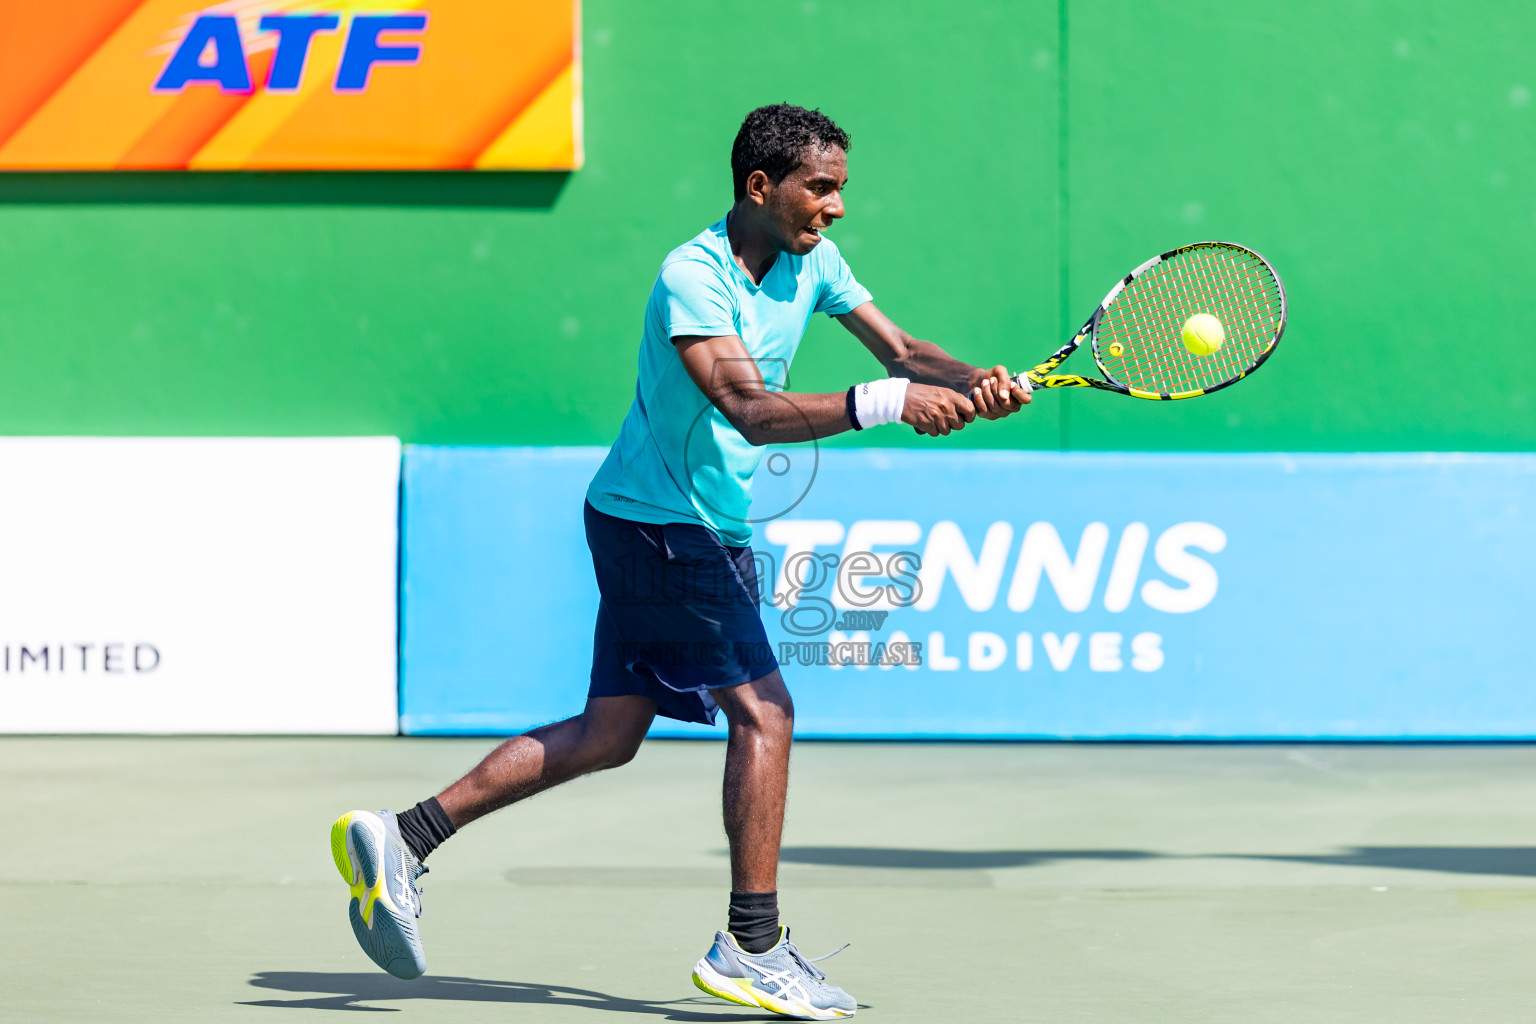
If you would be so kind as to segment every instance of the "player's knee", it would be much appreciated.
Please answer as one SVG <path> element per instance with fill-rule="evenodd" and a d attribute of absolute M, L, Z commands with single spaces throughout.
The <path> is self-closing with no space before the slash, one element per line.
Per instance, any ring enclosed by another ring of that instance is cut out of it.
<path fill-rule="evenodd" d="M 623 766 L 633 760 L 643 739 L 643 734 L 635 735 L 628 731 L 602 727 L 591 723 L 587 723 L 584 747 L 587 755 L 588 770 L 597 771 Z"/>
<path fill-rule="evenodd" d="M 741 706 L 731 718 L 732 724 L 748 730 L 772 737 L 787 737 L 792 734 L 794 717 L 793 701 L 786 690 L 774 694 L 764 695 Z"/>
<path fill-rule="evenodd" d="M 775 728 L 787 733 L 792 732 L 794 717 L 794 708 L 792 699 L 786 690 L 769 702 L 771 708 L 770 712 Z"/>
<path fill-rule="evenodd" d="M 640 748 L 643 736 L 634 737 L 617 737 L 610 742 L 605 760 L 601 767 L 606 768 L 616 768 L 627 764 L 634 759 Z"/>

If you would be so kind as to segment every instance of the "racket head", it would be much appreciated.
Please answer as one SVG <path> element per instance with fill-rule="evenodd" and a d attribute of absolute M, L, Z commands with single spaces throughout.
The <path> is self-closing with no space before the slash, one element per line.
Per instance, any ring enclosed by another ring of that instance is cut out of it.
<path fill-rule="evenodd" d="M 1184 399 L 1212 393 L 1254 372 L 1275 351 L 1286 325 L 1286 297 L 1282 281 L 1270 263 L 1256 251 L 1235 243 L 1211 240 L 1178 247 L 1149 260 L 1115 285 L 1094 316 L 1091 352 L 1104 377 L 1135 397 L 1158 400 Z M 1212 314 L 1222 323 L 1226 336 L 1221 348 L 1207 357 L 1190 353 L 1181 342 L 1184 323 L 1196 313 Z"/>

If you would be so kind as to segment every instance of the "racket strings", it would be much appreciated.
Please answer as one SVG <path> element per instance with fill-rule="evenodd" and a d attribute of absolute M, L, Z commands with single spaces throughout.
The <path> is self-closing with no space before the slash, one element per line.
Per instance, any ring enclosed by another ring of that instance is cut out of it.
<path fill-rule="evenodd" d="M 1095 350 L 1101 367 L 1108 375 L 1133 388 L 1154 393 L 1208 390 L 1248 372 L 1273 343 L 1279 326 L 1282 304 L 1280 289 L 1267 265 L 1255 254 L 1241 248 L 1219 244 L 1196 247 L 1154 265 L 1126 286 L 1099 318 Z M 1196 356 L 1182 346 L 1182 328 L 1187 319 L 1198 312 L 1212 314 L 1222 323 L 1226 336 L 1223 346 L 1210 356 Z"/>
<path fill-rule="evenodd" d="M 1213 259 L 1210 247 L 1192 253 L 1195 259 L 1169 260 L 1163 274 L 1146 277 L 1138 294 L 1130 297 L 1122 323 L 1134 328 L 1139 343 L 1130 348 L 1139 357 L 1131 362 L 1130 371 L 1137 380 L 1131 383 L 1145 390 L 1188 391 L 1208 388 L 1243 373 L 1257 354 L 1242 342 L 1255 336 L 1262 311 L 1255 299 L 1251 276 L 1234 274 L 1234 261 Z M 1183 322 L 1193 312 L 1214 312 L 1223 322 L 1232 341 L 1210 357 L 1193 356 L 1183 348 L 1181 334 Z"/>

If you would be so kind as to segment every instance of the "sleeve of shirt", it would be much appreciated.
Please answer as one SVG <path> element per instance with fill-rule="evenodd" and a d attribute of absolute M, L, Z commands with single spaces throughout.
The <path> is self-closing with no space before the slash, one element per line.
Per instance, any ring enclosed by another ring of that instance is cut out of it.
<path fill-rule="evenodd" d="M 690 336 L 723 336 L 737 333 L 731 297 L 717 270 L 701 260 L 682 259 L 663 267 L 656 286 L 660 295 L 667 337 Z"/>
<path fill-rule="evenodd" d="M 826 238 L 818 246 L 818 250 L 825 248 L 829 250 L 823 257 L 823 280 L 815 311 L 834 316 L 849 312 L 872 299 L 872 294 L 858 282 L 837 248 Z"/>

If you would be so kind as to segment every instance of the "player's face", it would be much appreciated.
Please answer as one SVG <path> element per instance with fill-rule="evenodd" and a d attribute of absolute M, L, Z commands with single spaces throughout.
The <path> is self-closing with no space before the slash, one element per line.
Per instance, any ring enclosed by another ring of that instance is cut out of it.
<path fill-rule="evenodd" d="M 766 207 L 782 250 L 797 255 L 806 255 L 821 241 L 821 232 L 844 215 L 842 192 L 848 182 L 846 153 L 840 148 L 809 149 L 803 156 L 801 164 L 768 192 Z"/>

